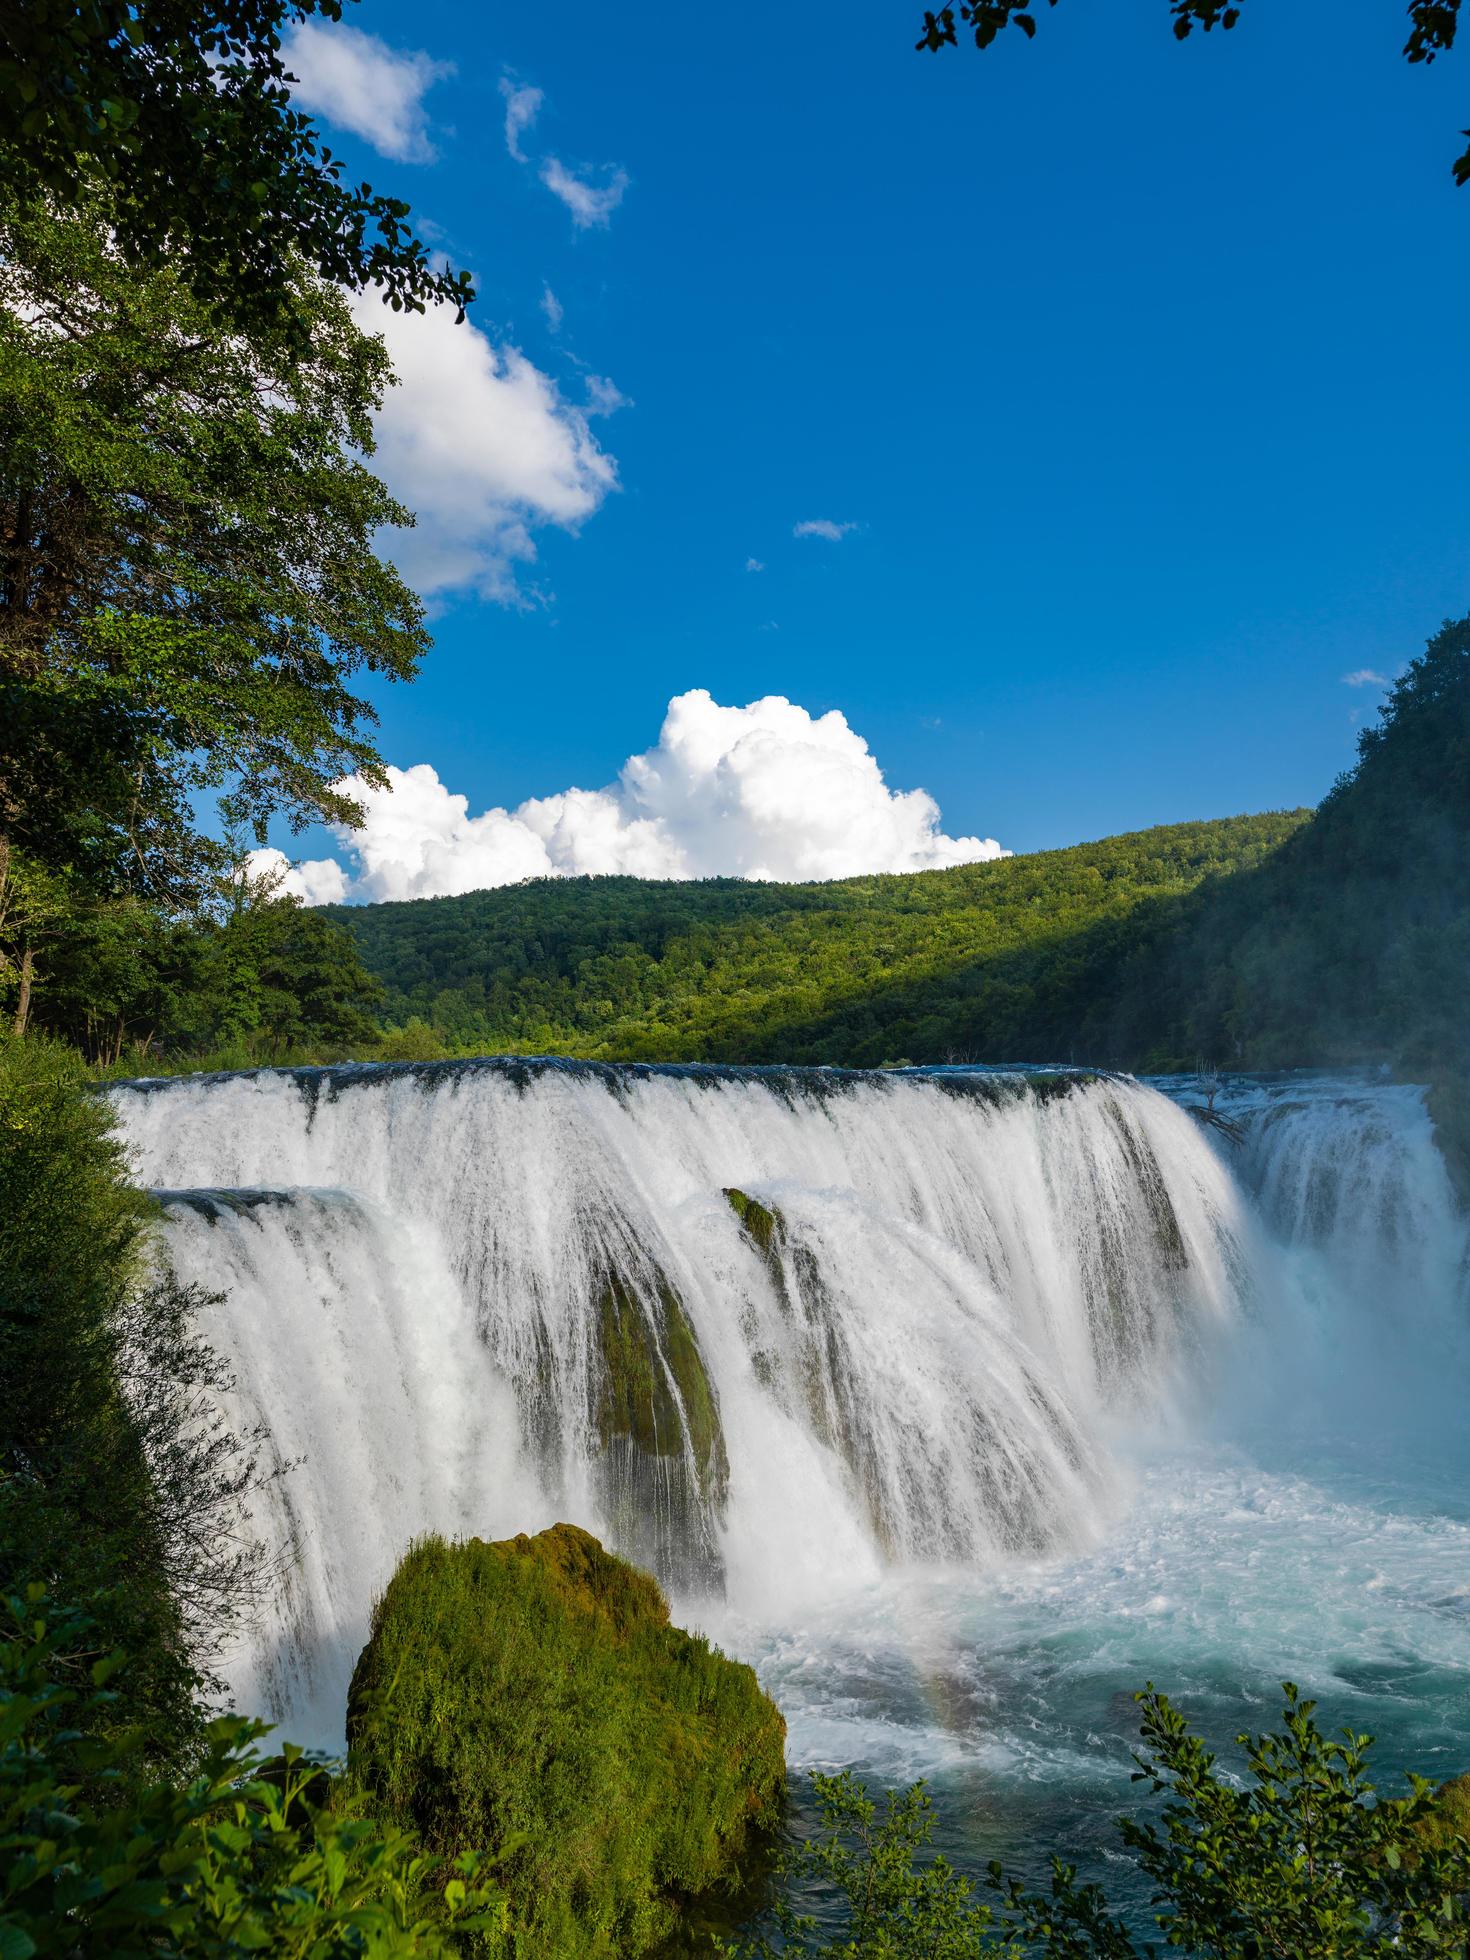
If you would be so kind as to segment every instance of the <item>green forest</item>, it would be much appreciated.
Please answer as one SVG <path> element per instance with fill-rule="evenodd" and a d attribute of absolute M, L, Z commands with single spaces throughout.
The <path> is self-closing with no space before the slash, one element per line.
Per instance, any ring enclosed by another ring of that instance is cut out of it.
<path fill-rule="evenodd" d="M 457 897 L 335 911 L 385 992 L 384 1013 L 398 1024 L 416 1017 L 454 1049 L 561 1053 L 608 1060 L 825 1063 L 868 1067 L 896 1060 L 1099 1059 L 1067 1024 L 1065 1002 L 1086 995 L 1078 960 L 1092 958 L 1099 934 L 1121 947 L 1154 909 L 1193 892 L 1201 883 L 1259 865 L 1309 818 L 1304 811 L 1164 827 L 1067 849 L 937 871 L 801 885 L 760 884 L 728 879 L 669 884 L 621 877 L 544 880 Z"/>

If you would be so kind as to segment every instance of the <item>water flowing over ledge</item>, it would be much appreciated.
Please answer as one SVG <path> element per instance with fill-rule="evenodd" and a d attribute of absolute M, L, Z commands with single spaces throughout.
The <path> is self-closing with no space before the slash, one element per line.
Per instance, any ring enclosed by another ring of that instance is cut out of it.
<path fill-rule="evenodd" d="M 1279 1314 L 1278 1240 L 1295 1238 L 1325 1261 L 1439 1257 L 1447 1288 L 1462 1257 L 1417 1092 L 1364 1088 L 1369 1109 L 1344 1119 L 1342 1092 L 1251 1088 L 1238 1099 L 1246 1143 L 1228 1152 L 1166 1094 L 1127 1079 L 1072 1074 L 667 1068 L 512 1061 L 304 1070 L 120 1085 L 112 1096 L 141 1175 L 165 1195 L 170 1256 L 182 1274 L 226 1295 L 208 1331 L 236 1366 L 243 1416 L 265 1419 L 281 1459 L 303 1461 L 273 1489 L 260 1530 L 299 1554 L 285 1596 L 231 1668 L 235 1697 L 330 1745 L 371 1602 L 409 1541 L 426 1530 L 495 1537 L 569 1518 L 657 1570 L 687 1610 L 790 1623 L 857 1584 L 918 1567 L 983 1575 L 1086 1550 L 1125 1502 L 1119 1444 L 1195 1409 L 1244 1326 Z"/>

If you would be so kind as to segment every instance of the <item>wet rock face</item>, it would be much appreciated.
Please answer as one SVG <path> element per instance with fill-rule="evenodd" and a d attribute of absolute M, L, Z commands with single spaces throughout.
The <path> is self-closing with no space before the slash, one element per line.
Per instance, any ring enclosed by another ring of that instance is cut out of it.
<path fill-rule="evenodd" d="M 729 1470 L 717 1399 L 693 1329 L 676 1290 L 662 1273 L 640 1284 L 624 1274 L 608 1270 L 603 1279 L 596 1312 L 597 1367 L 594 1371 L 592 1424 L 601 1448 L 599 1475 L 616 1542 L 627 1555 L 651 1566 L 665 1582 L 683 1588 L 720 1584 L 723 1574 L 717 1536 L 726 1498 Z"/>

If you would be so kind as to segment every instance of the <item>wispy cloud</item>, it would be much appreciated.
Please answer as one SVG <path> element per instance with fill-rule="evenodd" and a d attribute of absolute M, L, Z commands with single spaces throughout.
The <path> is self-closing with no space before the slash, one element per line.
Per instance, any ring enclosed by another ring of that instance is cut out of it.
<path fill-rule="evenodd" d="M 631 404 L 629 399 L 610 378 L 589 372 L 584 376 L 587 395 L 586 413 L 590 415 L 609 415 Z"/>
<path fill-rule="evenodd" d="M 544 288 L 541 303 L 541 307 L 551 332 L 556 334 L 560 330 L 564 316 L 564 307 L 547 283 Z"/>
<path fill-rule="evenodd" d="M 534 123 L 544 100 L 544 94 L 540 88 L 519 84 L 511 76 L 501 76 L 499 90 L 506 104 L 504 132 L 507 150 L 515 161 L 525 163 L 527 159 L 522 150 L 520 139 Z"/>
<path fill-rule="evenodd" d="M 298 106 L 360 136 L 384 156 L 404 162 L 427 163 L 435 160 L 423 99 L 431 85 L 455 72 L 453 63 L 437 61 L 424 52 L 397 50 L 377 37 L 353 26 L 306 20 L 297 23 L 285 37 L 283 53 L 288 71 L 296 77 L 290 93 Z"/>
<path fill-rule="evenodd" d="M 853 522 L 822 519 L 802 520 L 793 526 L 794 538 L 817 538 L 837 543 L 859 527 Z"/>
<path fill-rule="evenodd" d="M 541 182 L 566 205 L 579 229 L 607 226 L 612 213 L 621 203 L 630 180 L 622 167 L 605 166 L 608 181 L 600 186 L 572 171 L 556 157 L 547 157 L 540 167 Z"/>
<path fill-rule="evenodd" d="M 766 568 L 764 563 L 753 556 L 749 556 L 745 563 L 745 570 L 749 573 L 756 573 L 763 572 Z"/>
<path fill-rule="evenodd" d="M 1388 685 L 1388 677 L 1374 669 L 1362 668 L 1341 676 L 1342 684 L 1352 687 L 1384 686 Z"/>

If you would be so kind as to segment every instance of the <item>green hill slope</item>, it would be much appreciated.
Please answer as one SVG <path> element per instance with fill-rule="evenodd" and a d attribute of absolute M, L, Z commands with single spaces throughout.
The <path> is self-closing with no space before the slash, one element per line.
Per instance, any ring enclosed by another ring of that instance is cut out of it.
<path fill-rule="evenodd" d="M 867 1066 L 894 1059 L 1118 1059 L 1102 979 L 1141 944 L 1167 933 L 1180 903 L 1198 890 L 1262 865 L 1309 817 L 1299 811 L 1162 827 L 1063 850 L 932 872 L 796 886 L 721 880 L 667 884 L 620 877 L 545 881 L 456 897 L 336 911 L 388 993 L 384 1013 L 397 1024 L 420 1017 L 452 1048 L 485 1052 L 552 1052 L 600 1059 L 827 1062 Z"/>
<path fill-rule="evenodd" d="M 396 1024 L 419 1017 L 449 1049 L 559 1053 L 600 1059 L 823 1062 L 1069 1060 L 1137 1068 L 1213 1063 L 1251 1068 L 1384 1061 L 1441 1084 L 1470 1077 L 1470 619 L 1448 624 L 1393 687 L 1358 759 L 1315 814 L 1301 811 L 1168 826 L 1063 850 L 934 872 L 789 887 L 718 880 L 675 885 L 620 878 L 545 881 L 455 898 L 337 911 L 387 990 L 386 1016 Z M 1470 1095 L 1462 1122 L 1470 1164 Z"/>

